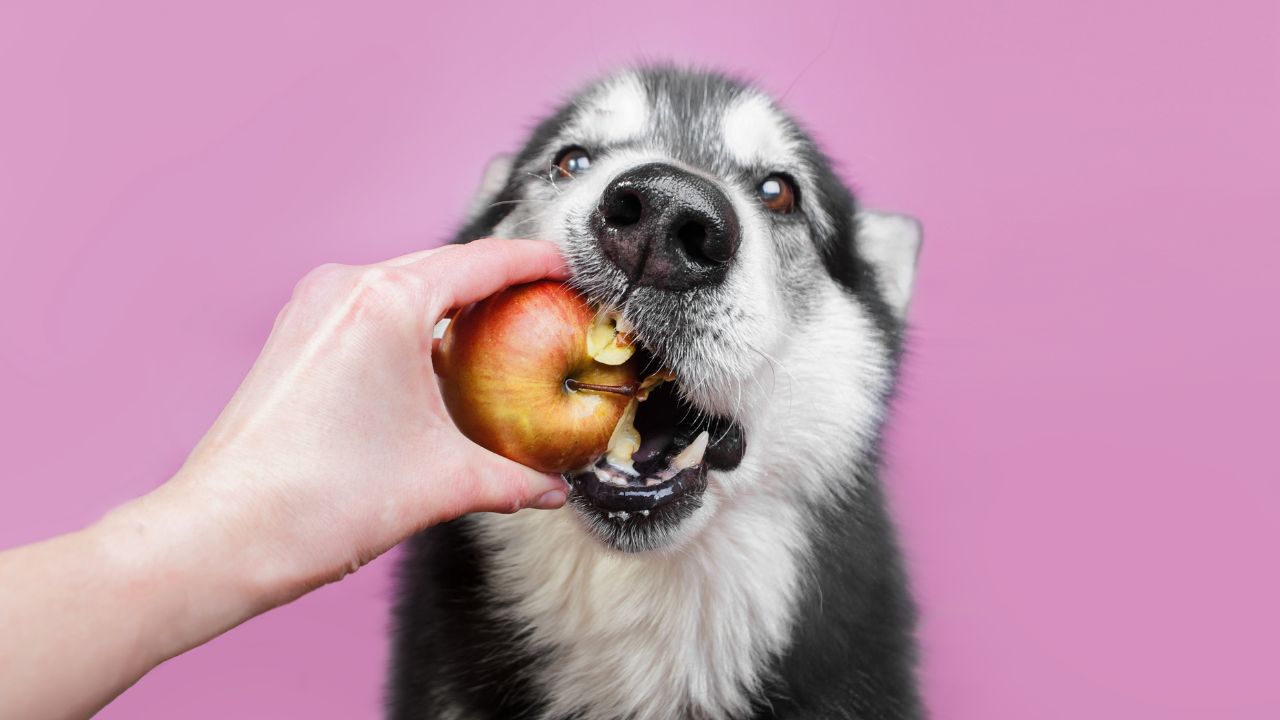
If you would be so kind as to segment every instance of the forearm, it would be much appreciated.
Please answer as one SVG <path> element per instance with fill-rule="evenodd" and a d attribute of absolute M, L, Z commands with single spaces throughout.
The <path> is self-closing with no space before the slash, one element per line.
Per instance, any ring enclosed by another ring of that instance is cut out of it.
<path fill-rule="evenodd" d="M 541 241 L 487 241 L 416 253 L 368 267 L 323 266 L 300 282 L 248 377 L 178 475 L 153 492 L 110 513 L 88 530 L 0 554 L 0 718 L 77 718 L 91 715 L 156 665 L 260 613 L 343 576 L 422 528 L 472 512 L 557 507 L 565 501 L 564 480 L 532 470 L 482 448 L 464 437 L 447 415 L 431 363 L 431 328 L 448 310 L 475 302 L 507 286 L 564 274 L 563 261 L 553 246 Z"/>
<path fill-rule="evenodd" d="M 223 510 L 213 498 L 193 498 L 184 483 L 174 483 L 119 508 L 88 529 L 0 554 L 0 718 L 82 718 L 91 715 L 161 662 L 207 640 L 290 597 L 279 577 L 271 578 L 260 569 L 271 564 L 257 563 L 234 514 Z M 193 502 L 202 505 L 208 512 L 191 512 Z"/>

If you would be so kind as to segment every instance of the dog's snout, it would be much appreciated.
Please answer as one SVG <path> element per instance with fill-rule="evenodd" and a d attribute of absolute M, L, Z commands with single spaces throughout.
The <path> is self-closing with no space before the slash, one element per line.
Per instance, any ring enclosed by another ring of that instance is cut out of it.
<path fill-rule="evenodd" d="M 721 282 L 740 243 L 739 223 L 728 198 L 712 181 L 664 163 L 648 163 L 622 173 L 608 185 L 592 218 L 593 230 L 605 255 L 636 284 L 677 291 Z"/>

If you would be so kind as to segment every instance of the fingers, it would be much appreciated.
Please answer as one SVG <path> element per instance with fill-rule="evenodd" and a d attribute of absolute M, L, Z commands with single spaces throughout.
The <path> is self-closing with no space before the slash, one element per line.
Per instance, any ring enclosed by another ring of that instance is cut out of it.
<path fill-rule="evenodd" d="M 418 262 L 433 255 L 446 250 L 452 246 L 446 245 L 430 249 L 417 251 L 400 256 L 378 263 L 378 265 L 388 267 L 400 267 Z"/>
<path fill-rule="evenodd" d="M 434 310 L 441 312 L 480 300 L 508 286 L 546 278 L 563 279 L 567 276 L 567 266 L 555 245 L 547 241 L 482 239 L 463 245 L 448 246 L 417 254 L 417 258 L 399 266 L 403 270 L 421 274 L 435 294 L 438 307 Z"/>
<path fill-rule="evenodd" d="M 492 512 L 509 513 L 525 508 L 550 509 L 561 507 L 567 499 L 567 485 L 560 476 L 542 473 L 526 467 L 472 444 L 458 475 L 460 482 L 468 483 L 470 487 L 463 488 L 458 514 L 474 512 Z"/>

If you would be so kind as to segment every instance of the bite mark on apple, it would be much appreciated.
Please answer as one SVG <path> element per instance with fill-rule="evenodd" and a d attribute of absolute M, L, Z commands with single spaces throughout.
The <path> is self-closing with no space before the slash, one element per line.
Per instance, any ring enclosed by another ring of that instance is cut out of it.
<path fill-rule="evenodd" d="M 620 365 L 631 359 L 635 352 L 635 337 L 633 329 L 617 311 L 600 311 L 596 316 L 586 334 L 587 354 L 595 361 L 608 365 Z"/>

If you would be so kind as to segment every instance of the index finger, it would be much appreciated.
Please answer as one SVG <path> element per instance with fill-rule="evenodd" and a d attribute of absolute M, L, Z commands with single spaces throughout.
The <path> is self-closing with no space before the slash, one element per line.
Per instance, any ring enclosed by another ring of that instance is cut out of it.
<path fill-rule="evenodd" d="M 568 266 L 554 243 L 538 240 L 514 240 L 485 238 L 465 244 L 441 248 L 417 261 L 403 265 L 398 269 L 422 275 L 440 305 L 433 309 L 439 314 L 482 299 L 512 285 L 526 283 L 541 279 L 564 279 L 568 277 Z"/>

